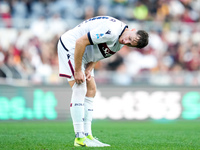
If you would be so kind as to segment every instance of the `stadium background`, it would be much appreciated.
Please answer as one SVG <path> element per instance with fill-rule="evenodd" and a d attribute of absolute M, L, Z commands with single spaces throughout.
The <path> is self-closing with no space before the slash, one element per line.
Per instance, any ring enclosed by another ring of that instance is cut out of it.
<path fill-rule="evenodd" d="M 141 51 L 134 48 L 125 47 L 115 55 L 108 59 L 98 62 L 95 68 L 95 77 L 98 89 L 94 104 L 94 110 L 93 133 L 103 142 L 110 143 L 111 147 L 106 149 L 137 149 L 164 149 L 197 150 L 200 146 L 200 130 L 199 125 L 200 121 L 200 0 L 194 0 L 0 0 L 0 140 L 0 149 L 4 150 L 17 149 L 73 149 L 74 133 L 69 108 L 71 93 L 71 89 L 65 79 L 58 76 L 58 62 L 56 45 L 60 35 L 84 20 L 97 15 L 109 15 L 117 18 L 128 24 L 130 28 L 143 29 L 148 31 L 150 35 L 149 45 Z"/>
<path fill-rule="evenodd" d="M 0 0 L 0 106 L 0 121 L 29 120 L 62 120 L 66 121 L 70 120 L 69 111 L 70 96 L 71 90 L 67 84 L 66 80 L 58 77 L 58 61 L 56 49 L 56 44 L 61 34 L 80 23 L 85 19 L 99 15 L 109 15 L 117 18 L 128 24 L 130 28 L 143 29 L 148 31 L 150 35 L 150 42 L 148 46 L 140 51 L 136 49 L 124 46 L 122 50 L 115 55 L 108 59 L 98 62 L 95 68 L 95 74 L 98 90 L 95 103 L 95 119 L 128 120 L 199 120 L 200 116 L 200 10 L 200 4 L 198 0 L 92 0 L 4 0 Z"/>

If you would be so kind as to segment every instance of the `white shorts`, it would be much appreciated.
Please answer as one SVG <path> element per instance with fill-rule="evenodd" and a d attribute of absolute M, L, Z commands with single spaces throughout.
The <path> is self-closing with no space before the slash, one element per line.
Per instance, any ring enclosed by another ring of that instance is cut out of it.
<path fill-rule="evenodd" d="M 57 47 L 59 63 L 59 76 L 62 77 L 66 77 L 68 81 L 70 81 L 74 80 L 74 53 L 70 53 L 74 51 L 74 48 L 69 49 L 65 47 L 65 46 L 61 41 L 60 39 L 58 42 L 58 43 Z M 82 71 L 85 72 L 85 68 L 86 64 L 85 65 L 82 61 Z M 94 76 L 94 69 L 92 69 L 91 74 L 91 76 L 95 77 Z"/>

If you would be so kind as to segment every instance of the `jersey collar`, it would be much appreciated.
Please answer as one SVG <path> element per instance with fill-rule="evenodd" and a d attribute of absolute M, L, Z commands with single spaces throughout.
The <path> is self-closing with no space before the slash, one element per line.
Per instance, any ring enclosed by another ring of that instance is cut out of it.
<path fill-rule="evenodd" d="M 119 39 L 123 33 L 124 32 L 127 27 L 128 29 L 128 26 L 126 25 L 119 36 Z"/>

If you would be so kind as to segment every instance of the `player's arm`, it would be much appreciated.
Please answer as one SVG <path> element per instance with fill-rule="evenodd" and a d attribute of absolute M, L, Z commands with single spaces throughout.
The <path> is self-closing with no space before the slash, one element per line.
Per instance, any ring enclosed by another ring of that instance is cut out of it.
<path fill-rule="evenodd" d="M 75 50 L 74 57 L 75 67 L 75 71 L 74 75 L 75 81 L 77 84 L 82 84 L 80 83 L 84 82 L 85 78 L 84 80 L 84 75 L 81 69 L 82 63 L 82 58 L 85 51 L 86 46 L 91 44 L 90 43 L 90 42 L 86 33 L 85 35 L 76 40 Z"/>

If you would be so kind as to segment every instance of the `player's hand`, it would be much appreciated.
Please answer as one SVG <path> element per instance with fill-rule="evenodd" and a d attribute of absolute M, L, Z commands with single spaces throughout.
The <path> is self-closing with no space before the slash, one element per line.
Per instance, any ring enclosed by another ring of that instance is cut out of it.
<path fill-rule="evenodd" d="M 85 72 L 86 80 L 90 81 L 91 79 L 91 71 L 87 70 L 85 70 Z"/>
<path fill-rule="evenodd" d="M 74 76 L 75 82 L 78 84 L 82 84 L 84 81 L 85 83 L 85 79 L 84 74 L 82 71 L 75 71 Z"/>

